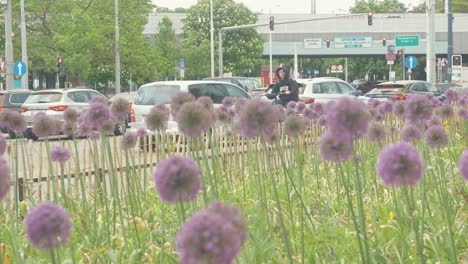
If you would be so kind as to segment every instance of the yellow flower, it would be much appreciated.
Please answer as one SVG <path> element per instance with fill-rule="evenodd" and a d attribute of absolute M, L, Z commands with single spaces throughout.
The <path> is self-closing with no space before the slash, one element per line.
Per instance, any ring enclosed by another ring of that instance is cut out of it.
<path fill-rule="evenodd" d="M 390 211 L 389 214 L 390 219 L 395 219 L 397 215 L 396 212 L 392 211 Z"/>

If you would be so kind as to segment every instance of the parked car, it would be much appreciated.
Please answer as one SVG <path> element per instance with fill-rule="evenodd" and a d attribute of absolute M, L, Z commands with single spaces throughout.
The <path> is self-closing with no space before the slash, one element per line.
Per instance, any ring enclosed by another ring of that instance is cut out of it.
<path fill-rule="evenodd" d="M 210 80 L 226 82 L 234 84 L 238 86 L 244 90 L 246 92 L 250 94 L 251 92 L 260 90 L 263 88 L 262 87 L 255 78 L 245 77 L 216 77 L 212 78 L 204 78 L 204 80 Z"/>
<path fill-rule="evenodd" d="M 381 100 L 406 100 L 407 95 L 416 94 L 425 94 L 437 96 L 441 95 L 441 91 L 429 82 L 418 80 L 406 80 L 404 81 L 386 82 L 379 84 L 372 90 L 366 94 L 367 97 L 374 98 Z"/>
<path fill-rule="evenodd" d="M 55 89 L 43 90 L 32 93 L 27 99 L 22 106 L 21 111 L 27 122 L 27 129 L 24 137 L 36 140 L 37 136 L 32 131 L 32 125 L 34 116 L 39 112 L 43 112 L 47 115 L 57 120 L 62 121 L 64 120 L 64 111 L 68 108 L 75 108 L 79 113 L 83 113 L 87 108 L 92 98 L 97 97 L 107 98 L 105 96 L 95 90 L 87 89 L 69 88 L 71 89 Z M 127 128 L 126 122 L 119 122 L 116 126 L 114 134 L 116 135 L 120 135 L 124 134 Z"/>
<path fill-rule="evenodd" d="M 468 94 L 468 86 L 463 86 L 459 84 L 455 83 L 438 83 L 434 85 L 443 93 L 448 89 L 450 88 L 455 91 L 460 95 Z"/>
<path fill-rule="evenodd" d="M 135 122 L 135 117 L 133 108 L 133 104 L 135 97 L 137 94 L 136 90 L 135 92 L 125 92 L 117 94 L 108 99 L 111 103 L 115 100 L 119 98 L 122 98 L 127 100 L 128 102 L 129 100 L 129 106 L 130 112 L 127 121 L 127 128 L 131 127 L 130 126 L 129 124 L 132 122 Z"/>
<path fill-rule="evenodd" d="M 134 102 L 133 107 L 135 114 L 135 122 L 130 124 L 132 129 L 146 128 L 145 119 L 153 105 L 159 103 L 163 103 L 169 105 L 172 97 L 179 92 L 189 92 L 197 98 L 203 96 L 209 96 L 213 101 L 215 107 L 220 106 L 224 97 L 232 97 L 248 99 L 252 97 L 242 89 L 237 86 L 230 83 L 224 82 L 204 80 L 205 81 L 177 81 L 157 82 L 146 84 L 140 87 Z M 166 132 L 178 134 L 178 125 L 171 116 L 168 122 Z"/>
<path fill-rule="evenodd" d="M 33 91 L 29 90 L 19 89 L 21 90 L 12 90 L 0 91 L 0 112 L 1 112 L 7 109 L 10 110 L 20 112 L 21 106 Z M 1 128 L 1 132 L 4 133 L 8 133 L 10 137 L 11 138 L 15 138 L 16 134 L 12 132 L 5 128 Z"/>
<path fill-rule="evenodd" d="M 375 81 L 365 80 L 361 79 L 363 80 L 354 80 L 351 84 L 352 87 L 356 90 L 360 91 L 365 94 L 367 93 L 376 87 L 376 85 L 380 84 L 381 83 L 385 81 Z"/>

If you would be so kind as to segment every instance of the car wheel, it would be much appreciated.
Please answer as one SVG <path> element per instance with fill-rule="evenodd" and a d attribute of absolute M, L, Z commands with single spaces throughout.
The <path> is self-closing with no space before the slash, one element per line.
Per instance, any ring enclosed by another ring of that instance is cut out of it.
<path fill-rule="evenodd" d="M 114 135 L 118 136 L 121 135 L 125 134 L 127 127 L 128 124 L 127 121 L 119 121 L 116 126 L 116 127 L 114 131 Z"/>
<path fill-rule="evenodd" d="M 33 133 L 31 129 L 27 129 L 24 133 L 24 137 L 27 139 L 31 139 L 35 141 L 36 140 L 39 138 Z"/>

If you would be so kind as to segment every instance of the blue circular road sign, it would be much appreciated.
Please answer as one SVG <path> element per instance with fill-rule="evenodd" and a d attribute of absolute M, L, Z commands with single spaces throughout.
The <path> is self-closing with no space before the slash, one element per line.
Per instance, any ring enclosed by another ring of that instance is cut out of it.
<path fill-rule="evenodd" d="M 27 72 L 27 67 L 25 63 L 21 61 L 17 61 L 14 65 L 14 72 L 16 75 L 21 77 L 22 76 Z"/>
<path fill-rule="evenodd" d="M 417 65 L 417 61 L 416 57 L 412 56 L 408 56 L 407 58 L 406 56 L 405 62 L 405 66 L 410 69 L 414 69 Z"/>

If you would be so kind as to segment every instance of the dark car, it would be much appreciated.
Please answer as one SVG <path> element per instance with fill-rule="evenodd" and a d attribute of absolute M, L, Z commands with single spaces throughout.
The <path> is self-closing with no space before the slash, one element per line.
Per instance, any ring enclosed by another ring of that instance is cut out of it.
<path fill-rule="evenodd" d="M 372 90 L 364 96 L 381 100 L 406 100 L 407 95 L 416 94 L 424 94 L 437 96 L 441 95 L 441 91 L 436 87 L 430 83 L 425 81 L 415 80 L 405 80 L 407 81 L 386 82 L 379 84 Z"/>
<path fill-rule="evenodd" d="M 383 82 L 384 81 L 378 81 L 360 80 L 356 80 L 351 83 L 352 84 L 350 85 L 358 91 L 360 91 L 365 94 L 366 93 L 367 93 L 373 89 L 379 84 Z"/>
<path fill-rule="evenodd" d="M 22 90 L 12 90 L 0 91 L 0 112 L 6 110 L 6 109 L 19 112 L 22 110 L 20 110 L 22 105 L 33 91 L 29 90 L 25 90 L 21 89 Z M 15 134 L 14 133 L 10 133 L 6 128 L 1 128 L 1 132 L 5 133 L 9 133 L 10 137 L 10 138 L 14 138 Z"/>
<path fill-rule="evenodd" d="M 211 80 L 227 82 L 234 84 L 238 86 L 244 90 L 246 92 L 250 94 L 253 91 L 258 90 L 263 88 L 261 86 L 255 78 L 243 77 L 215 77 L 213 78 L 206 78 L 203 80 Z"/>

